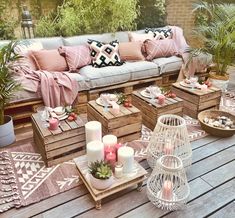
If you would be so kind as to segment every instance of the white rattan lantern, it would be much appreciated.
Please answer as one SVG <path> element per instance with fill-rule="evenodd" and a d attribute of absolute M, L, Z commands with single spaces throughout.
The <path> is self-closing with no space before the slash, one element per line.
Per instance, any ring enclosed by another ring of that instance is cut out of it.
<path fill-rule="evenodd" d="M 150 201 L 157 207 L 162 209 L 171 210 L 175 210 L 182 209 L 185 205 L 190 194 L 190 190 L 182 162 L 180 158 L 173 155 L 165 155 L 158 159 L 156 166 L 153 171 L 147 182 L 147 195 Z"/>
<path fill-rule="evenodd" d="M 159 158 L 163 155 L 174 155 L 179 157 L 182 159 L 184 167 L 190 166 L 191 164 L 192 152 L 185 120 L 181 117 L 176 115 L 168 114 L 167 115 L 163 115 L 159 117 L 155 128 L 150 140 L 147 150 L 147 160 L 151 168 L 155 168 L 154 167 L 158 158 Z"/>

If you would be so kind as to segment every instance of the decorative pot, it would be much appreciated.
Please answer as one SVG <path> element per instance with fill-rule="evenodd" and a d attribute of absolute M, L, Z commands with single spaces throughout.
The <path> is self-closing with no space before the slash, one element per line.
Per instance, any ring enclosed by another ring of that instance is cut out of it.
<path fill-rule="evenodd" d="M 228 86 L 229 81 L 229 77 L 227 75 L 223 76 L 216 75 L 216 73 L 215 72 L 211 72 L 209 73 L 210 77 L 210 81 L 212 84 L 214 86 L 221 89 L 222 91 L 226 91 Z"/>
<path fill-rule="evenodd" d="M 1 147 L 11 144 L 15 141 L 15 136 L 13 124 L 12 117 L 8 116 L 4 116 L 5 123 L 2 125 L 0 125 L 0 147 Z"/>
<path fill-rule="evenodd" d="M 112 175 L 109 179 L 105 179 L 105 180 L 95 178 L 93 175 L 89 174 L 91 186 L 92 185 L 95 189 L 102 190 L 109 188 L 113 183 L 113 177 Z"/>

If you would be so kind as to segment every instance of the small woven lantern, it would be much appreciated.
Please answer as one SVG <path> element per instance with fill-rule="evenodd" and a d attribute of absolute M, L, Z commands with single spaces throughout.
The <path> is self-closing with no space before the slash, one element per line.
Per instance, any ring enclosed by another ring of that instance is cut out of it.
<path fill-rule="evenodd" d="M 154 167 L 158 158 L 159 158 L 163 155 L 174 155 L 179 157 L 182 159 L 184 167 L 191 166 L 192 149 L 190 143 L 187 129 L 185 120 L 181 117 L 176 115 L 168 114 L 167 115 L 163 115 L 159 117 L 155 128 L 150 140 L 147 150 L 147 160 L 151 168 L 155 168 Z"/>
<path fill-rule="evenodd" d="M 153 204 L 159 208 L 169 210 L 175 210 L 182 209 L 186 204 L 190 193 L 190 189 L 187 180 L 184 168 L 181 159 L 173 155 L 165 155 L 158 159 L 156 166 L 153 171 L 147 182 L 147 195 L 149 199 Z"/>

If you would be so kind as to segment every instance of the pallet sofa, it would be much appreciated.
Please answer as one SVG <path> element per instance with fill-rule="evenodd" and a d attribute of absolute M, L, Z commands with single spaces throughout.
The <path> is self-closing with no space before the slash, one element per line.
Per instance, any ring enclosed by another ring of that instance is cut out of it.
<path fill-rule="evenodd" d="M 84 67 L 80 69 L 79 73 L 73 73 L 73 75 L 79 84 L 79 89 L 78 98 L 74 106 L 78 113 L 86 113 L 87 103 L 88 101 L 96 99 L 100 93 L 109 91 L 110 92 L 116 91 L 125 93 L 125 94 L 130 95 L 132 91 L 142 86 L 146 86 L 152 84 L 167 86 L 176 80 L 182 64 L 182 59 L 179 57 L 173 56 L 171 57 L 166 57 L 154 59 L 152 62 L 144 61 L 132 62 L 128 62 L 121 66 L 115 67 L 112 66 L 100 68 L 95 68 L 90 65 Z M 74 36 L 65 38 L 61 37 L 39 38 L 32 39 L 42 43 L 44 49 L 56 49 L 63 45 L 68 46 L 80 45 L 86 43 L 88 39 L 93 39 L 105 42 L 109 42 L 116 39 L 120 42 L 129 42 L 128 32 L 118 32 L 116 33 L 111 33 L 88 35 Z M 12 115 L 14 120 L 15 124 L 20 123 L 24 120 L 29 120 L 32 113 L 36 111 L 36 109 L 39 105 L 43 105 L 43 102 L 40 96 L 40 93 L 30 93 L 24 90 L 19 92 L 6 108 L 6 113 Z M 7 41 L 0 41 L 0 46 L 9 42 Z M 135 33 L 144 33 L 144 29 L 139 31 Z"/>

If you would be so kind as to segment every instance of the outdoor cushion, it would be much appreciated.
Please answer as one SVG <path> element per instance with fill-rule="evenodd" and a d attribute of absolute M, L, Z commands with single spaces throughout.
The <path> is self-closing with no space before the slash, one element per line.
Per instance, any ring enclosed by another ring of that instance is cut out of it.
<path fill-rule="evenodd" d="M 129 32 L 128 34 L 129 38 L 129 40 L 135 42 L 140 41 L 138 42 L 143 42 L 148 39 L 154 39 L 153 35 L 152 34 L 140 33 Z"/>
<path fill-rule="evenodd" d="M 119 44 L 119 51 L 120 57 L 122 61 L 134 61 L 145 60 L 145 58 L 142 53 L 141 51 L 142 43 L 140 42 L 123 42 Z"/>
<path fill-rule="evenodd" d="M 160 74 L 168 72 L 171 72 L 176 71 L 181 69 L 182 63 L 183 63 L 182 58 L 176 56 L 173 56 L 169 57 L 166 58 L 164 57 L 162 58 L 158 58 L 151 61 L 158 65 Z"/>
<path fill-rule="evenodd" d="M 91 62 L 90 50 L 89 46 L 85 45 L 79 45 L 77 46 L 62 46 L 57 50 L 61 53 L 60 54 L 64 56 L 68 65 L 70 71 L 73 72 L 82 67 L 90 64 Z"/>
<path fill-rule="evenodd" d="M 45 38 L 37 38 L 31 39 L 37 41 L 38 41 L 42 43 L 44 49 L 59 49 L 57 48 L 63 45 L 63 42 L 62 37 L 47 37 Z"/>
<path fill-rule="evenodd" d="M 64 71 L 68 70 L 68 67 L 66 61 L 64 57 L 60 55 L 57 49 L 53 49 L 55 50 L 48 50 L 32 51 L 33 56 L 36 63 L 38 67 L 38 69 L 42 70 L 53 71 Z"/>
<path fill-rule="evenodd" d="M 127 63 L 124 64 L 120 66 L 110 66 L 101 68 L 97 68 L 93 67 L 90 65 L 84 67 L 79 70 L 79 74 L 85 78 L 89 85 L 92 90 L 94 88 L 108 86 L 121 83 L 126 83 L 124 82 L 130 81 L 131 75 L 130 76 L 131 69 L 129 68 Z"/>
<path fill-rule="evenodd" d="M 146 33 L 153 34 L 153 37 L 158 40 L 162 39 L 171 38 L 172 38 L 172 32 L 171 28 L 167 27 L 163 27 L 161 28 L 146 28 L 145 31 Z"/>

